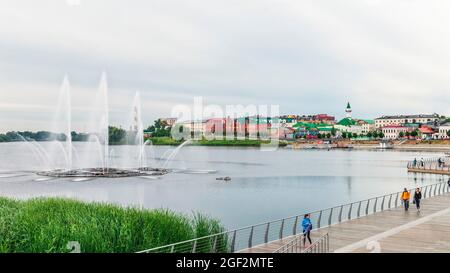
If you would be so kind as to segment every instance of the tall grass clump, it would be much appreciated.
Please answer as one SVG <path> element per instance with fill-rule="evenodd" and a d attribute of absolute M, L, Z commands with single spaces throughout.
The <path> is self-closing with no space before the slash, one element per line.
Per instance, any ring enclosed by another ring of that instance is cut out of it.
<path fill-rule="evenodd" d="M 62 253 L 69 252 L 68 242 L 79 242 L 81 252 L 100 252 L 105 253 L 134 252 L 191 239 L 216 233 L 224 230 L 219 221 L 197 213 L 192 217 L 165 209 L 149 210 L 142 210 L 134 208 L 123 208 L 115 205 L 98 203 L 86 203 L 69 199 L 53 198 L 41 198 L 19 201 L 0 197 L 0 252 L 17 252 Z"/>

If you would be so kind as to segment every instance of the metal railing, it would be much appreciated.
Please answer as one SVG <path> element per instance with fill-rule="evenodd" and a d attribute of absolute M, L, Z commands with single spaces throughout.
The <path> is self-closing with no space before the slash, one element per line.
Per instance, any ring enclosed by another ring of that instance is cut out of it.
<path fill-rule="evenodd" d="M 303 234 L 299 234 L 299 235 L 294 236 L 294 238 L 289 241 L 278 249 L 273 252 L 274 253 L 301 253 L 305 248 L 305 237 Z"/>
<path fill-rule="evenodd" d="M 167 245 L 146 250 L 140 251 L 140 253 L 156 253 L 160 252 L 179 253 L 187 253 L 206 252 L 210 253 L 225 252 L 238 252 L 262 244 L 292 236 L 299 234 L 299 222 L 303 217 L 305 213 L 296 215 L 272 221 L 249 226 L 199 238 Z M 402 192 L 398 192 L 346 204 L 308 213 L 313 226 L 313 230 L 326 227 L 349 220 L 358 218 L 378 212 L 395 208 L 401 206 L 400 197 Z M 446 182 L 441 182 L 421 187 L 423 198 L 428 198 L 450 192 Z M 416 189 L 410 189 L 409 192 L 413 192 Z"/>
<path fill-rule="evenodd" d="M 327 232 L 326 234 L 321 237 L 317 240 L 311 245 L 307 248 L 300 253 L 329 253 L 330 251 L 329 236 Z"/>
<path fill-rule="evenodd" d="M 272 253 L 329 253 L 329 236 L 327 232 L 326 234 L 322 236 L 306 248 L 305 242 L 306 237 L 302 234 L 297 235 L 291 240 L 287 243 L 276 250 Z"/>
<path fill-rule="evenodd" d="M 446 171 L 450 172 L 450 156 L 443 156 L 441 157 L 437 157 L 422 159 L 417 159 L 414 161 L 409 161 L 407 164 L 407 168 L 410 169 L 425 170 Z"/>

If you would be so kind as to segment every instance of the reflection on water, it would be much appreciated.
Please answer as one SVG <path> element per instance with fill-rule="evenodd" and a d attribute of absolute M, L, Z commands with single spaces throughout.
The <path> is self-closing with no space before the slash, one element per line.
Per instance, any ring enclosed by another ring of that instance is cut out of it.
<path fill-rule="evenodd" d="M 443 181 L 443 176 L 424 174 L 407 174 L 405 162 L 415 157 L 437 156 L 436 154 L 426 153 L 390 151 L 300 150 L 281 149 L 271 152 L 264 152 L 254 148 L 236 148 L 185 146 L 170 164 L 175 171 L 162 177 L 142 177 L 111 179 L 48 179 L 24 170 L 37 170 L 39 165 L 33 154 L 23 147 L 23 143 L 0 143 L 0 195 L 21 198 L 28 198 L 40 196 L 59 196 L 90 201 L 113 202 L 123 205 L 150 208 L 169 208 L 188 213 L 195 211 L 204 212 L 221 219 L 229 228 L 238 227 L 332 206 L 401 190 L 404 187 L 413 187 Z M 118 161 L 130 156 L 126 153 L 130 148 L 125 146 L 114 146 L 114 158 Z M 154 157 L 150 162 L 156 162 L 170 147 L 155 146 Z M 77 150 L 85 150 L 84 143 L 74 143 Z M 232 177 L 231 181 L 216 180 L 216 177 Z"/>

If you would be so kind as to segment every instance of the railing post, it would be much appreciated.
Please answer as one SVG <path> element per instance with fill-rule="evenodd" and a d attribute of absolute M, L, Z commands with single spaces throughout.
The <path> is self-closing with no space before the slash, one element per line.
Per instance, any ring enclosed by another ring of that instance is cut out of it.
<path fill-rule="evenodd" d="M 251 248 L 252 246 L 253 236 L 254 226 L 252 226 L 251 229 L 248 241 L 248 248 Z"/>
<path fill-rule="evenodd" d="M 198 240 L 195 240 L 193 246 L 191 253 L 196 253 L 197 241 Z"/>
<path fill-rule="evenodd" d="M 373 213 L 376 213 L 377 204 L 378 200 L 378 196 L 377 198 L 376 196 L 374 206 Z"/>
<path fill-rule="evenodd" d="M 322 209 L 319 214 L 318 222 L 317 227 L 320 228 L 321 226 L 322 211 Z"/>
<path fill-rule="evenodd" d="M 338 221 L 341 222 L 342 217 L 343 205 L 341 205 L 340 212 L 339 211 Z"/>
<path fill-rule="evenodd" d="M 385 199 L 386 196 L 383 196 L 381 207 L 381 211 L 384 211 L 384 207 Z"/>
<path fill-rule="evenodd" d="M 367 204 L 365 212 L 365 215 L 368 215 L 370 200 L 371 199 L 367 199 Z"/>
<path fill-rule="evenodd" d="M 218 235 L 216 235 L 215 237 L 214 235 L 214 240 L 212 250 L 211 252 L 214 253 L 216 253 L 217 245 Z"/>
<path fill-rule="evenodd" d="M 357 214 L 357 218 L 361 217 L 360 216 L 360 212 L 362 201 L 360 201 L 358 207 Z"/>
<path fill-rule="evenodd" d="M 296 216 L 295 221 L 293 227 L 293 233 L 292 231 L 293 235 L 296 235 L 297 228 L 298 218 L 300 216 Z"/>
<path fill-rule="evenodd" d="M 328 226 L 331 226 L 331 222 L 332 218 L 333 208 L 331 208 L 330 213 L 328 220 Z"/>
<path fill-rule="evenodd" d="M 264 239 L 264 242 L 267 243 L 268 241 L 268 235 L 270 226 L 270 222 L 268 222 L 266 228 Z"/>
<path fill-rule="evenodd" d="M 279 238 L 282 239 L 283 237 L 283 232 L 285 219 L 283 219 L 281 225 L 279 234 Z"/>
<path fill-rule="evenodd" d="M 390 210 L 391 208 L 392 194 L 390 194 L 390 195 L 388 206 Z"/>
<path fill-rule="evenodd" d="M 396 194 L 395 203 L 395 208 L 399 206 L 398 205 L 399 193 Z"/>
<path fill-rule="evenodd" d="M 237 232 L 236 229 L 233 233 L 233 235 L 231 245 L 231 252 L 234 253 L 235 251 L 236 234 L 236 232 Z"/>
<path fill-rule="evenodd" d="M 349 221 L 351 219 L 351 215 L 353 204 L 352 202 L 350 205 L 350 206 L 348 214 L 348 217 L 347 217 Z"/>
<path fill-rule="evenodd" d="M 171 248 L 170 253 L 174 253 L 175 245 L 172 245 Z"/>
<path fill-rule="evenodd" d="M 442 195 L 441 194 L 442 183 L 440 184 L 439 185 L 438 195 Z"/>

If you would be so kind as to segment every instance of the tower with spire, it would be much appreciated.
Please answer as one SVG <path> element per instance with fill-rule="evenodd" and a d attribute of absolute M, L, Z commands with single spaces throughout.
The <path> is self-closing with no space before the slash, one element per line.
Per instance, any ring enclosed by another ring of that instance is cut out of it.
<path fill-rule="evenodd" d="M 346 113 L 346 118 L 351 118 L 352 116 L 352 110 L 349 102 L 348 101 L 347 106 L 345 111 Z"/>

